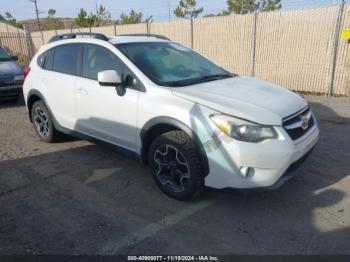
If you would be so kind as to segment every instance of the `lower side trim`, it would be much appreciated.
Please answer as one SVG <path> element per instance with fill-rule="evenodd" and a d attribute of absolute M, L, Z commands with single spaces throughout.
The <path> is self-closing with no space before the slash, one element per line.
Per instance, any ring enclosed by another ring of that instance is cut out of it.
<path fill-rule="evenodd" d="M 65 128 L 59 125 L 56 120 L 52 117 L 53 118 L 54 126 L 58 131 L 67 135 L 80 139 L 88 141 L 92 143 L 101 145 L 109 147 L 120 153 L 125 156 L 140 160 L 142 163 L 141 158 L 141 156 L 134 151 L 130 150 L 127 149 L 119 146 L 90 136 L 82 133 Z"/>

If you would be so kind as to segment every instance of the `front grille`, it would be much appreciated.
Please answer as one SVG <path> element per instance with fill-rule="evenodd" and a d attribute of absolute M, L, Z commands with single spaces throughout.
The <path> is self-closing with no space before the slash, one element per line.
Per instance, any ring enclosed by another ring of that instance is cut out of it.
<path fill-rule="evenodd" d="M 283 120 L 283 127 L 288 134 L 290 136 L 292 140 L 296 140 L 300 138 L 305 134 L 315 125 L 315 121 L 309 108 L 307 108 L 302 111 L 301 112 L 288 117 Z"/>

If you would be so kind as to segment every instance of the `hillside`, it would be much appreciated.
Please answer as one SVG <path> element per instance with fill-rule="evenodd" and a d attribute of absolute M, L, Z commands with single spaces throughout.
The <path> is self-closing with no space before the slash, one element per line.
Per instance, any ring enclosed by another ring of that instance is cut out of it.
<path fill-rule="evenodd" d="M 75 24 L 73 18 L 55 18 L 58 24 L 57 29 L 71 28 Z M 39 31 L 39 30 L 36 19 L 29 19 L 25 20 L 17 21 L 20 23 L 27 26 L 30 32 L 32 32 Z M 50 19 L 46 18 L 41 18 L 40 21 L 41 26 L 42 30 L 53 30 L 52 25 L 49 25 L 48 20 Z"/>
<path fill-rule="evenodd" d="M 0 21 L 0 32 L 23 32 L 23 30 L 8 24 Z"/>

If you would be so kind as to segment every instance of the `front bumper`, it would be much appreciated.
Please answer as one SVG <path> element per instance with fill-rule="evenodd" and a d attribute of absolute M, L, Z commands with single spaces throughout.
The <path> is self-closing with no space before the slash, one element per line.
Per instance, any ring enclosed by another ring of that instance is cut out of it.
<path fill-rule="evenodd" d="M 278 127 L 279 139 L 271 140 L 267 140 L 260 143 L 249 143 L 228 139 L 227 135 L 221 134 L 217 135 L 216 140 L 216 148 L 207 151 L 210 173 L 205 179 L 206 186 L 221 189 L 233 188 L 236 189 L 273 189 L 280 186 L 296 173 L 297 167 L 301 165 L 310 153 L 317 142 L 319 137 L 319 130 L 316 123 L 315 126 L 298 141 L 292 141 L 282 127 Z M 247 168 L 249 167 L 251 171 L 245 177 L 241 171 L 242 167 Z"/>
<path fill-rule="evenodd" d="M 0 101 L 2 101 L 16 99 L 18 96 L 22 91 L 22 86 L 20 85 L 16 86 L 12 86 L 0 87 Z"/>
<path fill-rule="evenodd" d="M 274 184 L 270 186 L 264 187 L 259 188 L 259 189 L 266 190 L 270 190 L 277 189 L 284 184 L 284 183 L 297 174 L 300 168 L 307 159 L 311 154 L 313 150 L 313 147 L 312 149 L 299 159 L 295 162 L 291 164 L 285 172 Z"/>

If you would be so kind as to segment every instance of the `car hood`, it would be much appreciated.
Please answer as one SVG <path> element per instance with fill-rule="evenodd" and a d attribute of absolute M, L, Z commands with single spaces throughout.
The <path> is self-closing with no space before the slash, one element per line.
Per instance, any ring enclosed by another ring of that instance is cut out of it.
<path fill-rule="evenodd" d="M 307 106 L 306 101 L 298 95 L 286 89 L 270 83 L 249 77 L 243 77 L 236 77 L 220 80 L 197 84 L 191 86 L 172 88 L 173 94 L 182 98 L 187 99 L 225 114 L 241 118 L 258 123 L 266 125 L 281 125 L 283 118 L 296 112 Z"/>
<path fill-rule="evenodd" d="M 16 64 L 16 62 L 12 61 L 0 61 L 0 76 L 18 75 L 22 74 L 22 70 L 21 67 Z"/>

